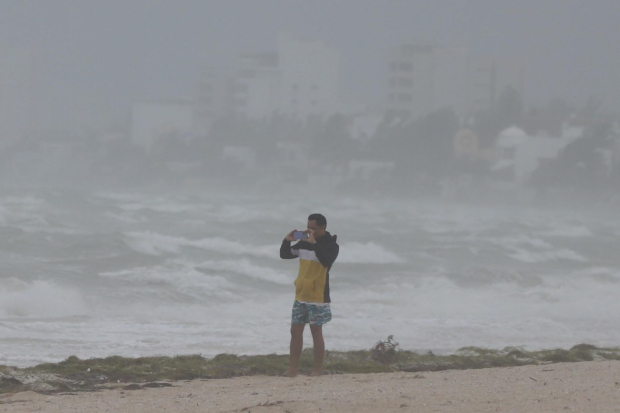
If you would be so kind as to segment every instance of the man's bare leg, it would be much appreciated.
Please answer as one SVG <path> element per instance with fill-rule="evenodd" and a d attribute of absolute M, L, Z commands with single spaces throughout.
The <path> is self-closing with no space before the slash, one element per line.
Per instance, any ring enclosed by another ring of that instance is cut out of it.
<path fill-rule="evenodd" d="M 289 377 L 296 377 L 300 358 L 303 346 L 303 332 L 306 324 L 291 324 L 291 334 L 290 351 L 289 368 L 285 375 Z"/>
<path fill-rule="evenodd" d="M 324 351 L 325 347 L 322 332 L 322 326 L 320 325 L 316 326 L 310 325 L 310 327 L 313 339 L 314 351 L 314 369 L 311 375 L 314 376 L 318 376 L 322 374 L 322 367 L 324 355 Z"/>

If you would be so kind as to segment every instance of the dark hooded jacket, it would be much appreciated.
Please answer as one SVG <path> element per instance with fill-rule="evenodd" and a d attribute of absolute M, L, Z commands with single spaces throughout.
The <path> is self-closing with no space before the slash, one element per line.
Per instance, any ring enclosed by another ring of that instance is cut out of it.
<path fill-rule="evenodd" d="M 337 243 L 337 236 L 326 232 L 323 236 L 316 240 L 316 244 L 312 244 L 305 241 L 300 241 L 292 246 L 290 241 L 284 240 L 281 245 L 280 256 L 283 259 L 287 259 L 300 258 L 300 263 L 299 272 L 295 281 L 296 293 L 295 299 L 303 302 L 326 303 L 330 303 L 329 272 L 339 253 L 339 246 Z"/>

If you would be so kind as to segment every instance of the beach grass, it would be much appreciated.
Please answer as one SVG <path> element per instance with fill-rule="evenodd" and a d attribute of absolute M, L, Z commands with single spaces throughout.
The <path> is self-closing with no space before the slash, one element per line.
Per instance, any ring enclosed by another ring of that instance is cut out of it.
<path fill-rule="evenodd" d="M 114 356 L 103 358 L 80 359 L 74 355 L 58 363 L 47 363 L 22 369 L 0 365 L 0 393 L 30 390 L 49 393 L 67 391 L 91 391 L 110 383 L 148 383 L 166 381 L 227 378 L 239 376 L 264 375 L 271 376 L 281 375 L 288 367 L 288 355 L 269 354 L 265 355 L 239 356 L 232 354 L 220 354 L 212 358 L 207 358 L 200 355 L 187 355 L 133 358 Z M 421 353 L 399 349 L 397 344 L 391 337 L 384 341 L 379 341 L 371 350 L 345 351 L 326 351 L 324 366 L 324 374 L 349 374 L 391 372 L 417 372 L 462 369 L 472 369 L 599 360 L 620 360 L 620 348 L 601 348 L 587 344 L 580 344 L 568 349 L 559 349 L 531 351 L 516 347 L 508 347 L 501 350 L 473 347 L 464 347 L 450 355 L 436 355 L 431 352 Z M 309 374 L 313 366 L 313 348 L 308 348 L 303 351 L 300 362 L 300 374 Z"/>

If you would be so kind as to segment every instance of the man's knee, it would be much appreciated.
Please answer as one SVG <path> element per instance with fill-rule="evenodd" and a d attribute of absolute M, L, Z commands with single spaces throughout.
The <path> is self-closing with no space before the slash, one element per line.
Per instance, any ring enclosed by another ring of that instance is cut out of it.
<path fill-rule="evenodd" d="M 305 324 L 292 324 L 290 330 L 292 338 L 298 338 L 302 337 L 305 326 Z"/>
<path fill-rule="evenodd" d="M 310 327 L 313 338 L 318 339 L 322 338 L 322 325 L 311 325 Z"/>

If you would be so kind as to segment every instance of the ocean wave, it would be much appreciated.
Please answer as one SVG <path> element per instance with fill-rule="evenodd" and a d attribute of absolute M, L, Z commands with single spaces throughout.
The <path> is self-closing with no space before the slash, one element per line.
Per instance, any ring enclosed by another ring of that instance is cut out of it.
<path fill-rule="evenodd" d="M 205 261 L 197 266 L 198 269 L 202 269 L 219 272 L 229 272 L 245 276 L 256 279 L 283 285 L 287 285 L 292 284 L 294 278 L 289 274 L 282 273 L 271 268 L 258 266 L 245 258 L 237 261 L 228 260 L 220 261 Z"/>
<path fill-rule="evenodd" d="M 110 272 L 100 272 L 99 277 L 112 278 L 132 282 L 142 287 L 134 291 L 144 295 L 157 295 L 162 293 L 167 296 L 174 292 L 200 299 L 215 294 L 222 297 L 232 297 L 236 296 L 233 292 L 235 285 L 220 275 L 210 275 L 198 270 L 189 263 L 171 260 L 165 264 L 149 267 L 140 267 Z M 128 289 L 127 294 L 132 292 Z"/>
<path fill-rule="evenodd" d="M 508 254 L 508 256 L 518 261 L 526 263 L 540 263 L 550 261 L 567 260 L 579 262 L 588 262 L 588 259 L 573 251 L 568 249 L 556 249 L 558 250 L 540 251 L 535 252 L 523 250 L 518 250 L 514 253 Z"/>
<path fill-rule="evenodd" d="M 571 322 L 584 319 L 595 320 L 612 320 L 620 309 L 620 301 L 616 299 L 620 291 L 620 283 L 600 282 L 596 279 L 571 276 L 541 276 L 539 282 L 522 284 L 509 279 L 486 284 L 481 284 L 465 287 L 456 280 L 438 274 L 405 282 L 395 278 L 369 288 L 361 285 L 349 287 L 346 295 L 335 301 L 334 307 L 340 305 L 350 308 L 348 312 L 351 316 L 360 312 L 354 308 L 361 302 L 373 308 L 372 313 L 364 313 L 363 317 L 374 318 L 379 314 L 387 320 L 432 318 L 448 320 L 457 318 L 467 320 L 489 321 L 493 319 L 509 321 L 530 317 L 540 317 Z"/>
<path fill-rule="evenodd" d="M 24 196 L 20 197 L 16 196 L 9 196 L 2 199 L 0 203 L 7 205 L 15 206 L 19 208 L 19 210 L 28 210 L 26 211 L 40 210 L 50 205 L 48 203 L 45 199 L 39 197 L 31 196 Z"/>
<path fill-rule="evenodd" d="M 102 215 L 105 217 L 111 219 L 115 221 L 119 221 L 126 224 L 134 224 L 141 223 L 146 221 L 146 218 L 144 217 L 137 218 L 132 216 L 125 213 L 121 214 L 111 212 L 107 212 Z"/>
<path fill-rule="evenodd" d="M 12 278 L 4 281 L 0 287 L 0 316 L 6 317 L 57 318 L 89 314 L 89 310 L 84 298 L 78 289 L 58 285 L 51 281 L 41 280 L 26 282 Z"/>
<path fill-rule="evenodd" d="M 156 233 L 148 232 L 136 233 L 138 232 L 125 233 L 125 243 L 132 249 L 137 252 L 149 255 L 159 256 L 163 253 L 178 253 L 183 245 L 187 245 L 189 241 L 186 238 L 161 235 Z"/>
<path fill-rule="evenodd" d="M 620 282 L 620 270 L 606 267 L 593 267 L 583 270 L 576 275 L 586 277 L 599 282 L 612 283 L 616 283 Z"/>
<path fill-rule="evenodd" d="M 207 212 L 206 215 L 222 223 L 231 224 L 239 224 L 260 221 L 260 222 L 273 221 L 279 222 L 287 218 L 287 215 L 292 215 L 288 207 L 283 210 L 279 210 L 277 206 L 270 205 L 268 208 L 262 208 L 256 205 L 234 205 L 230 204 L 217 210 Z"/>
<path fill-rule="evenodd" d="M 518 261 L 526 263 L 540 263 L 550 261 L 568 260 L 579 262 L 589 262 L 587 258 L 571 250 L 563 248 L 556 248 L 547 241 L 524 234 L 519 234 L 514 236 L 488 239 L 486 240 L 496 243 L 500 245 L 510 252 L 506 255 Z"/>
<path fill-rule="evenodd" d="M 544 236 L 557 237 L 574 238 L 593 237 L 594 235 L 592 231 L 586 226 L 581 226 L 565 225 L 554 228 L 540 232 L 539 234 Z"/>
<path fill-rule="evenodd" d="M 5 224 L 6 226 L 6 218 L 5 218 L 8 212 L 1 204 L 0 207 L 0 225 L 4 226 Z"/>
<path fill-rule="evenodd" d="M 182 247 L 192 247 L 211 251 L 224 254 L 233 254 L 241 256 L 251 256 L 267 258 L 279 258 L 279 245 L 266 245 L 258 246 L 231 241 L 223 238 L 206 238 L 195 240 L 191 240 L 183 237 L 164 235 L 151 232 L 131 232 L 123 234 L 125 235 L 127 245 L 135 251 L 144 254 L 158 256 L 164 253 L 169 253 L 178 254 Z"/>
<path fill-rule="evenodd" d="M 179 213 L 195 211 L 196 209 L 194 206 L 168 202 L 162 200 L 158 200 L 152 203 L 131 203 L 119 204 L 118 207 L 123 210 L 130 212 L 136 212 L 145 210 L 149 210 L 157 212 L 168 213 Z"/>
<path fill-rule="evenodd" d="M 134 201 L 145 200 L 146 196 L 142 194 L 134 193 L 126 193 L 104 192 L 97 192 L 93 193 L 93 197 L 100 198 L 108 200 L 117 201 Z"/>
<path fill-rule="evenodd" d="M 337 259 L 338 263 L 374 264 L 387 264 L 404 263 L 405 260 L 382 246 L 372 242 L 364 243 L 352 242 L 341 245 L 339 255 Z"/>

